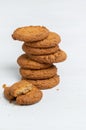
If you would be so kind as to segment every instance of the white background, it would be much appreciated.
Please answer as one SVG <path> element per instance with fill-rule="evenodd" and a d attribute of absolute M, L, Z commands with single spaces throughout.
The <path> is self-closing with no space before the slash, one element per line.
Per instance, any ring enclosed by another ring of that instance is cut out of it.
<path fill-rule="evenodd" d="M 0 0 L 0 130 L 4 129 L 9 130 L 21 129 L 22 130 L 50 130 L 85 130 L 86 128 L 86 71 L 86 0 L 12 0 Z M 2 84 L 6 83 L 8 86 L 19 80 L 20 80 L 20 76 L 18 72 L 18 66 L 16 62 L 18 56 L 23 53 L 21 49 L 22 43 L 18 41 L 14 41 L 10 36 L 17 27 L 25 26 L 27 25 L 43 25 L 48 27 L 52 31 L 56 32 L 60 35 L 62 40 L 60 44 L 60 47 L 67 52 L 68 57 L 66 61 L 62 63 L 56 64 L 58 68 L 58 72 L 60 76 L 61 80 L 60 84 L 55 88 L 48 90 L 43 91 L 44 96 L 40 103 L 30 106 L 18 106 L 8 102 L 3 96 L 3 91 Z M 55 90 L 59 87 L 59 91 Z"/>

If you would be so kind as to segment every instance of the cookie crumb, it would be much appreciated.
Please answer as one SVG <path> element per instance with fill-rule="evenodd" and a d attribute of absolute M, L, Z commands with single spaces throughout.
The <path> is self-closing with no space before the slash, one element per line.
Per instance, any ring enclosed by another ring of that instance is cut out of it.
<path fill-rule="evenodd" d="M 58 91 L 59 91 L 59 88 L 55 89 Z"/>

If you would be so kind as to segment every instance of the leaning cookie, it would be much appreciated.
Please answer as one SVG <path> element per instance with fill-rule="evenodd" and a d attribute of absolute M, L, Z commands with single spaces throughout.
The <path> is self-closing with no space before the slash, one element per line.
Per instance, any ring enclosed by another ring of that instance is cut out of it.
<path fill-rule="evenodd" d="M 57 46 L 49 48 L 35 48 L 27 46 L 27 44 L 25 42 L 22 47 L 23 51 L 29 55 L 29 54 L 36 55 L 42 55 L 51 54 L 57 52 L 59 49 L 59 47 Z"/>
<path fill-rule="evenodd" d="M 39 61 L 41 63 L 46 63 L 50 64 L 55 63 L 62 62 L 66 60 L 67 56 L 65 52 L 59 49 L 58 51 L 52 54 L 46 55 L 34 56 L 36 55 L 28 55 L 31 59 L 35 61 Z"/>
<path fill-rule="evenodd" d="M 49 32 L 49 33 L 48 37 L 43 40 L 29 43 L 30 42 L 25 43 L 30 47 L 39 48 L 46 48 L 58 46 L 56 45 L 59 44 L 61 40 L 60 36 L 56 33 L 54 32 Z"/>
<path fill-rule="evenodd" d="M 18 63 L 20 67 L 24 68 L 28 69 L 26 68 L 31 69 L 42 69 L 49 68 L 49 67 L 53 65 L 51 64 L 42 64 L 38 62 L 32 60 L 25 54 L 21 54 L 23 55 L 19 56 L 18 60 L 17 58 L 17 63 Z"/>
<path fill-rule="evenodd" d="M 57 70 L 57 69 L 53 64 L 52 66 L 46 69 L 37 70 L 33 70 L 20 68 L 20 73 L 22 77 L 29 79 L 45 79 L 53 77 L 55 74 L 56 76 Z"/>
<path fill-rule="evenodd" d="M 38 87 L 36 88 L 43 89 L 49 89 L 54 87 L 59 84 L 60 80 L 60 77 L 57 75 L 56 75 L 53 77 L 48 79 L 38 80 L 34 80 L 24 79 L 26 80 L 29 82 L 30 82 L 34 85 Z M 25 78 L 21 78 L 23 79 Z"/>
<path fill-rule="evenodd" d="M 12 36 L 14 40 L 18 40 L 26 42 L 30 42 L 39 41 L 44 39 L 48 36 L 49 32 L 47 28 L 43 26 L 27 26 L 19 28 L 18 28 L 13 32 Z"/>
<path fill-rule="evenodd" d="M 24 95 L 21 95 L 16 98 L 16 103 L 20 105 L 31 105 L 36 103 L 40 101 L 43 95 L 41 91 L 36 87 L 34 86 L 31 91 L 30 91 Z"/>

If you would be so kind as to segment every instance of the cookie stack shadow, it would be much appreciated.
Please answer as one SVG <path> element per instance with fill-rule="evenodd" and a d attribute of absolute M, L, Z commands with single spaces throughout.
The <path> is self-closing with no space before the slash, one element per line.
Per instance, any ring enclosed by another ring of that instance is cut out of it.
<path fill-rule="evenodd" d="M 54 64 L 55 63 L 57 63 L 65 61 L 67 56 L 65 52 L 59 48 L 59 44 L 61 40 L 60 36 L 57 33 L 49 31 L 46 27 L 40 26 L 29 26 L 25 27 L 19 28 L 15 30 L 12 36 L 14 40 L 19 40 L 24 42 L 22 46 L 22 49 L 24 52 L 25 53 L 18 57 L 17 62 L 20 67 L 19 70 L 21 77 L 21 79 L 24 79 L 30 82 L 34 85 L 38 87 L 40 89 L 47 89 L 52 88 L 59 84 L 60 80 L 60 78 L 58 74 L 58 70 Z"/>

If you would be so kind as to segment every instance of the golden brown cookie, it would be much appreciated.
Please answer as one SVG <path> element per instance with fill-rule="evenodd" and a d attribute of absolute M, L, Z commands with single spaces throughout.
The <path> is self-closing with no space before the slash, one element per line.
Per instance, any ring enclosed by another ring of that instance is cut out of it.
<path fill-rule="evenodd" d="M 59 35 L 57 33 L 53 32 L 49 32 L 49 34 L 47 38 L 43 40 L 30 43 L 29 42 L 25 43 L 30 47 L 39 48 L 46 48 L 53 47 L 60 43 L 61 39 Z"/>
<path fill-rule="evenodd" d="M 38 62 L 32 60 L 25 54 L 21 55 L 17 60 L 17 62 L 19 65 L 20 66 L 23 68 L 34 69 L 43 69 L 48 68 L 53 65 L 51 64 L 42 64 Z"/>
<path fill-rule="evenodd" d="M 59 49 L 59 47 L 57 46 L 49 48 L 33 48 L 28 46 L 24 43 L 22 47 L 23 51 L 29 55 L 29 54 L 36 55 L 42 55 L 51 54 L 57 52 Z"/>
<path fill-rule="evenodd" d="M 48 79 L 42 79 L 42 80 L 29 80 L 29 79 L 25 79 L 25 80 L 27 80 L 28 82 L 31 82 L 33 85 L 37 86 L 37 88 L 39 88 L 39 89 L 49 89 L 54 87 L 59 84 L 60 81 L 60 77 L 58 75 L 55 75 L 54 77 Z M 23 79 L 24 79 L 24 78 Z"/>
<path fill-rule="evenodd" d="M 40 101 L 42 97 L 42 93 L 38 88 L 34 86 L 31 91 L 30 91 L 24 95 L 21 95 L 16 98 L 16 103 L 20 105 L 29 105 L 34 104 Z"/>
<path fill-rule="evenodd" d="M 37 61 L 41 63 L 49 63 L 50 64 L 55 63 L 62 62 L 66 60 L 67 56 L 65 52 L 59 49 L 60 50 L 54 53 L 55 54 L 43 55 L 38 56 L 32 55 L 28 55 L 32 60 Z"/>
<path fill-rule="evenodd" d="M 9 100 L 10 101 L 14 99 L 14 95 L 13 97 L 10 92 L 10 87 L 8 87 L 4 84 L 3 86 L 4 90 L 4 94 L 5 98 Z"/>
<path fill-rule="evenodd" d="M 20 73 L 22 76 L 23 77 L 29 79 L 45 79 L 53 77 L 57 72 L 57 68 L 53 65 L 52 66 L 46 69 L 37 70 L 33 70 L 20 68 Z"/>
<path fill-rule="evenodd" d="M 20 105 L 27 105 L 36 103 L 41 100 L 42 96 L 43 95 L 41 91 L 30 82 L 29 82 L 25 80 L 21 80 L 21 81 L 14 83 L 12 86 L 8 87 L 5 85 L 3 85 L 4 91 L 4 95 L 9 101 L 13 101 L 11 100 L 15 99 L 16 103 Z"/>
<path fill-rule="evenodd" d="M 30 91 L 31 91 L 32 87 L 33 87 L 32 83 L 30 83 L 25 80 L 21 80 L 21 81 L 14 83 L 10 88 L 10 92 L 13 97 L 16 97 L 23 94 L 23 95 Z"/>
<path fill-rule="evenodd" d="M 12 36 L 14 40 L 18 40 L 26 42 L 30 42 L 39 41 L 44 39 L 48 36 L 49 32 L 47 28 L 43 26 L 27 26 L 19 28 L 18 28 L 13 32 Z"/>

